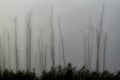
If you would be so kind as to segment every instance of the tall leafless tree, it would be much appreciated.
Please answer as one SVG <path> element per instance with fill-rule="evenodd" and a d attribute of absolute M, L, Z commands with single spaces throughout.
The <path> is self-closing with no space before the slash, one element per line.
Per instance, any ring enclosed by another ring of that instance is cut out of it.
<path fill-rule="evenodd" d="M 87 46 L 86 42 L 87 42 L 86 34 L 84 32 L 80 31 L 80 33 L 83 37 L 84 45 L 84 66 L 87 70 L 87 57 L 88 59 L 87 55 L 87 51 L 85 50 L 87 50 Z"/>
<path fill-rule="evenodd" d="M 105 32 L 104 43 L 104 47 L 103 60 L 103 71 L 105 71 L 106 65 L 106 51 L 107 39 L 107 32 Z"/>
<path fill-rule="evenodd" d="M 11 67 L 10 64 L 11 66 L 10 60 L 11 62 L 10 53 L 10 41 L 9 36 L 9 32 L 7 32 L 8 45 L 8 61 L 9 59 L 8 63 L 9 61 L 8 66 L 10 71 Z"/>
<path fill-rule="evenodd" d="M 50 37 L 51 35 L 51 53 L 52 65 L 55 66 L 55 59 L 54 46 L 54 35 L 53 22 L 53 6 L 51 6 L 50 21 L 50 25 L 51 31 Z"/>
<path fill-rule="evenodd" d="M 42 72 L 42 61 L 41 56 L 42 58 L 41 52 L 41 48 L 39 40 L 40 42 L 40 37 L 37 43 L 39 47 L 39 56 L 40 66 L 39 66 Z"/>
<path fill-rule="evenodd" d="M 97 32 L 97 55 L 96 68 L 97 73 L 99 70 L 99 62 L 100 58 L 99 60 L 100 50 L 101 39 L 102 33 L 103 24 L 104 12 L 105 4 L 105 0 L 104 0 L 102 8 L 101 17 L 100 21 L 99 30 Z"/>
<path fill-rule="evenodd" d="M 89 20 L 89 26 L 88 39 L 88 49 L 87 47 L 88 51 L 87 58 L 88 56 L 87 61 L 87 67 L 89 70 L 90 66 L 90 60 L 89 62 L 90 58 L 90 44 L 91 32 L 91 26 L 90 17 Z"/>
<path fill-rule="evenodd" d="M 3 70 L 3 47 L 2 42 L 2 38 L 0 36 L 0 62 L 1 70 Z"/>
<path fill-rule="evenodd" d="M 59 65 L 61 65 L 61 54 L 60 56 L 61 52 L 61 41 L 59 39 L 59 52 L 58 50 L 59 58 Z"/>
<path fill-rule="evenodd" d="M 18 56 L 18 47 L 17 43 L 18 45 L 17 38 L 17 18 L 16 16 L 14 20 L 15 26 L 15 54 L 16 58 L 15 56 L 16 60 L 16 71 L 20 70 L 19 69 L 19 63 L 18 59 L 19 61 Z"/>
<path fill-rule="evenodd" d="M 27 60 L 26 65 L 27 63 L 26 68 L 27 66 L 27 71 L 30 71 L 31 69 L 31 13 L 30 11 L 28 15 L 27 13 L 27 30 L 26 28 L 27 32 L 26 47 L 26 50 L 27 48 L 26 52 L 27 56 L 26 54 Z"/>
<path fill-rule="evenodd" d="M 42 68 L 42 72 L 44 69 L 44 58 L 43 51 L 44 53 L 43 49 L 45 49 L 43 47 L 44 43 L 43 45 L 43 41 L 42 39 L 41 51 L 41 58 L 42 66 L 41 64 Z"/>
<path fill-rule="evenodd" d="M 46 42 L 45 53 L 45 72 L 47 68 L 47 44 Z"/>
<path fill-rule="evenodd" d="M 86 49 L 87 51 L 86 46 L 86 36 L 87 35 L 83 34 L 84 42 L 84 65 L 86 70 L 87 66 L 87 63 L 86 60 L 87 62 L 86 57 Z"/>
<path fill-rule="evenodd" d="M 61 20 L 59 16 L 58 20 L 58 24 L 60 35 L 60 40 L 61 38 L 60 42 L 61 40 L 62 50 L 62 54 L 64 67 L 66 66 L 65 55 L 64 51 L 65 53 L 64 49 L 64 40 L 61 28 Z"/>
<path fill-rule="evenodd" d="M 40 33 L 39 38 L 37 42 L 37 43 L 39 47 L 39 59 L 40 63 L 39 63 L 40 65 L 41 73 L 44 69 L 45 71 L 45 60 L 43 59 L 45 59 L 43 54 L 44 50 L 43 52 L 43 46 L 42 33 L 41 29 L 40 28 Z M 40 39 L 41 37 L 41 41 Z M 41 42 L 42 42 L 42 43 L 41 44 Z"/>
<path fill-rule="evenodd" d="M 5 34 L 6 32 L 4 28 L 3 29 L 3 46 L 4 44 L 3 51 L 3 70 L 5 70 L 6 66 L 6 60 L 5 56 L 6 52 L 5 53 L 6 48 L 5 39 L 6 41 Z"/>
<path fill-rule="evenodd" d="M 92 60 L 93 48 L 93 25 L 91 25 L 91 34 L 90 32 L 91 36 L 91 37 L 90 41 L 91 39 L 90 44 L 90 57 L 89 60 L 90 58 L 89 62 L 90 60 L 89 64 L 90 70 L 91 72 Z"/>

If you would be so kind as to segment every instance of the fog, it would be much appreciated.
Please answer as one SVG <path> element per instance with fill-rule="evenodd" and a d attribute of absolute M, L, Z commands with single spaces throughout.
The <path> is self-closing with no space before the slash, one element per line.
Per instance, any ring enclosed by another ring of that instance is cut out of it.
<path fill-rule="evenodd" d="M 81 68 L 85 65 L 89 69 L 95 71 L 97 67 L 96 66 L 96 65 L 99 66 L 99 71 L 103 71 L 103 67 L 104 65 L 105 69 L 111 72 L 115 72 L 119 70 L 120 70 L 120 61 L 119 63 L 120 57 L 120 34 L 119 36 L 120 32 L 119 33 L 120 27 L 120 1 L 118 0 L 62 0 L 0 0 L 0 62 L 1 68 L 5 68 L 12 69 L 15 71 L 18 69 L 19 70 L 28 70 L 33 71 L 34 68 L 37 74 L 41 74 L 41 70 L 49 70 L 51 66 L 56 66 L 60 65 L 64 66 L 68 64 L 66 63 L 72 62 L 73 66 L 77 66 L 77 68 Z M 97 53 L 99 53 L 98 65 L 97 64 Z M 102 30 L 100 35 L 100 30 L 102 25 Z M 100 41 L 95 41 L 100 38 Z M 99 52 L 97 49 L 99 45 Z M 16 52 L 17 54 L 17 60 L 16 57 Z M 86 56 L 85 54 L 86 51 Z"/>

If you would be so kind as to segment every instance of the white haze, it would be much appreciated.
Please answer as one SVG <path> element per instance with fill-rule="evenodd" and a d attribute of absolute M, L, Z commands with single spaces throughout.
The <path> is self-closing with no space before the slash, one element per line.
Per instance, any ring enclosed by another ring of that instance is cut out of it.
<path fill-rule="evenodd" d="M 58 65 L 59 63 L 58 56 L 58 50 L 59 36 L 58 23 L 57 21 L 59 16 L 61 19 L 62 31 L 63 33 L 65 49 L 65 53 L 66 63 L 71 62 L 74 66 L 81 67 L 84 65 L 84 56 L 83 37 L 80 32 L 81 31 L 85 33 L 86 34 L 88 33 L 89 19 L 90 18 L 91 19 L 91 23 L 93 24 L 95 28 L 98 27 L 98 21 L 99 23 L 102 8 L 103 0 L 0 0 L 0 36 L 4 37 L 3 36 L 3 29 L 10 34 L 10 45 L 11 61 L 10 59 L 12 69 L 16 68 L 15 67 L 15 63 L 14 40 L 14 18 L 17 17 L 18 19 L 18 29 L 17 27 L 18 33 L 18 46 L 20 69 L 25 71 L 26 67 L 26 58 L 26 46 L 26 16 L 31 10 L 32 14 L 32 64 L 32 68 L 34 68 L 38 69 L 36 73 L 39 73 L 39 60 L 38 51 L 39 51 L 37 43 L 40 34 L 41 34 L 44 41 L 46 43 L 50 46 L 50 35 L 49 37 L 50 31 L 50 24 L 49 20 L 51 8 L 52 5 L 53 7 L 53 19 L 55 38 L 55 51 L 56 63 L 54 64 Z M 106 67 L 108 71 L 115 72 L 119 70 L 120 70 L 120 19 L 120 0 L 106 0 L 105 5 L 104 19 L 103 26 L 103 31 L 107 32 L 108 34 L 107 49 L 106 56 L 107 54 L 106 61 Z M 51 61 L 50 50 L 48 47 L 47 54 L 47 68 L 49 69 L 51 65 Z M 96 54 L 94 53 L 92 57 L 92 69 L 95 70 L 95 63 L 96 57 L 95 59 Z M 102 56 L 100 61 L 101 71 L 102 69 L 102 58 L 103 60 Z M 6 64 L 8 64 L 8 56 L 6 53 L 6 60 Z M 7 46 L 7 39 L 6 42 L 6 52 L 7 54 L 8 53 Z"/>

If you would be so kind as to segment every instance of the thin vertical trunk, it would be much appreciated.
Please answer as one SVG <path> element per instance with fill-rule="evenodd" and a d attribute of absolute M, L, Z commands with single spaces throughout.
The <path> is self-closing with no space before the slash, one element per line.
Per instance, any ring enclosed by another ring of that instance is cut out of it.
<path fill-rule="evenodd" d="M 54 46 L 54 35 L 53 24 L 52 19 L 53 21 L 53 7 L 51 7 L 50 20 L 51 33 L 51 52 L 52 64 L 54 67 L 55 63 L 55 59 Z"/>
<path fill-rule="evenodd" d="M 40 67 L 42 73 L 42 65 L 41 54 L 41 49 L 39 41 L 41 40 L 38 40 L 39 52 L 39 54 L 40 64 L 39 68 Z"/>
<path fill-rule="evenodd" d="M 85 70 L 87 68 L 86 57 L 86 36 L 87 35 L 83 34 L 84 40 L 84 62 Z"/>
<path fill-rule="evenodd" d="M 46 43 L 45 54 L 45 70 L 46 72 L 47 64 L 47 45 Z"/>
<path fill-rule="evenodd" d="M 8 60 L 9 64 L 8 62 L 9 67 L 9 71 L 11 69 L 10 66 L 11 68 L 10 63 L 10 59 L 11 61 L 10 56 L 10 45 L 9 40 L 10 42 L 9 36 L 9 32 L 7 33 L 8 41 L 8 58 L 9 62 Z"/>
<path fill-rule="evenodd" d="M 2 40 L 0 36 L 0 65 L 2 71 L 3 69 L 3 51 Z"/>
<path fill-rule="evenodd" d="M 27 42 L 26 40 L 27 43 L 26 48 L 27 46 L 26 50 L 27 48 L 27 53 L 26 51 L 27 55 L 27 71 L 30 71 L 31 69 L 31 11 L 27 16 Z"/>
<path fill-rule="evenodd" d="M 61 54 L 60 56 L 61 52 L 61 44 L 59 40 L 59 53 L 58 51 L 59 55 L 59 65 L 61 65 Z"/>
<path fill-rule="evenodd" d="M 2 31 L 4 31 L 3 34 L 4 39 L 3 40 L 4 45 L 3 56 L 3 69 L 4 71 L 6 67 L 6 63 L 5 52 L 5 46 L 6 48 L 5 44 L 6 46 L 5 41 L 5 30 Z"/>
<path fill-rule="evenodd" d="M 61 23 L 60 16 L 58 20 L 59 25 L 59 29 L 61 41 L 62 49 L 62 54 L 64 67 L 66 66 L 65 59 L 64 46 L 64 41 L 61 28 Z"/>
<path fill-rule="evenodd" d="M 98 73 L 99 67 L 99 54 L 98 51 L 99 53 L 98 48 L 99 50 L 98 44 L 99 46 L 98 40 L 99 34 L 97 29 L 96 31 L 96 42 L 97 46 L 96 44 L 97 48 L 97 52 L 96 63 L 96 70 Z"/>
<path fill-rule="evenodd" d="M 88 41 L 88 56 L 87 67 L 89 70 L 90 66 L 90 61 L 89 63 L 90 57 L 90 40 L 91 34 L 90 27 L 91 29 L 90 17 L 89 20 L 89 28 Z"/>
<path fill-rule="evenodd" d="M 97 33 L 97 55 L 96 68 L 97 73 L 99 70 L 99 61 L 100 49 L 101 38 L 102 34 L 101 36 L 102 32 L 103 22 L 104 12 L 105 0 L 104 1 L 102 8 L 101 19 L 100 20 L 99 31 Z"/>
<path fill-rule="evenodd" d="M 106 65 L 105 67 L 106 61 L 106 51 L 107 39 L 107 32 L 105 32 L 104 43 L 104 47 L 103 60 L 103 71 L 105 71 L 105 69 Z"/>
<path fill-rule="evenodd" d="M 39 66 L 41 70 L 42 73 L 43 69 L 43 66 L 42 61 L 43 61 L 42 59 L 43 55 L 42 57 L 43 51 L 42 52 L 43 43 L 43 39 L 42 41 L 42 45 L 41 47 L 40 40 L 41 42 L 40 37 L 43 38 L 41 37 L 42 35 L 42 31 L 40 29 L 40 33 L 39 38 L 37 43 L 39 47 L 39 58 L 40 64 L 39 62 L 40 66 Z"/>
<path fill-rule="evenodd" d="M 87 50 L 86 52 L 88 45 L 85 43 L 87 42 L 86 38 L 86 34 L 84 34 L 81 30 L 80 33 L 81 33 L 83 37 L 84 47 L 84 66 L 86 70 L 88 66 L 87 63 L 87 57 L 88 59 L 87 54 Z"/>
<path fill-rule="evenodd" d="M 91 28 L 91 39 L 90 52 L 90 71 L 91 71 L 92 59 L 93 47 L 93 25 Z"/>
<path fill-rule="evenodd" d="M 41 49 L 42 47 L 41 52 L 41 56 L 42 66 L 41 64 L 42 68 L 42 72 L 44 69 L 44 61 L 43 50 L 43 39 L 42 42 Z"/>
<path fill-rule="evenodd" d="M 2 61 L 2 53 L 1 50 L 2 52 L 1 45 L 2 47 L 1 42 L 1 36 L 0 39 L 0 69 L 1 71 Z"/>
<path fill-rule="evenodd" d="M 16 60 L 16 71 L 18 71 L 19 67 L 18 55 L 18 51 L 17 38 L 17 19 L 16 17 L 14 23 L 15 21 L 15 54 L 16 58 L 15 56 Z"/>

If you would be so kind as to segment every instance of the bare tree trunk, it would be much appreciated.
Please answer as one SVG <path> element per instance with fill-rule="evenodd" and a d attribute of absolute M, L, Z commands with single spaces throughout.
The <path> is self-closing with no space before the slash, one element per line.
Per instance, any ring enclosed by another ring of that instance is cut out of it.
<path fill-rule="evenodd" d="M 90 52 L 90 72 L 91 70 L 92 63 L 92 59 L 93 47 L 93 24 L 91 27 L 91 39 Z"/>
<path fill-rule="evenodd" d="M 39 57 L 40 63 L 40 65 L 41 73 L 44 69 L 43 65 L 44 67 L 43 62 L 43 41 L 42 39 L 42 44 L 40 44 L 40 40 L 41 42 L 40 37 L 43 38 L 41 37 L 42 35 L 42 31 L 40 29 L 40 34 L 38 42 L 39 50 L 39 55 L 40 59 Z"/>
<path fill-rule="evenodd" d="M 107 32 L 105 32 L 104 43 L 104 47 L 103 60 L 103 71 L 105 71 L 106 65 L 106 51 L 107 39 Z"/>
<path fill-rule="evenodd" d="M 3 59 L 4 57 L 3 62 L 3 69 L 4 71 L 6 67 L 6 63 L 5 52 L 5 44 L 6 46 L 5 41 L 5 30 L 3 28 L 3 34 L 4 40 L 3 38 L 4 48 L 3 52 L 4 50 L 3 55 Z"/>
<path fill-rule="evenodd" d="M 47 68 L 47 45 L 46 43 L 45 54 L 45 72 Z"/>
<path fill-rule="evenodd" d="M 39 57 L 40 61 L 40 67 L 42 73 L 42 64 L 41 53 L 41 49 L 39 41 L 41 40 L 38 40 L 39 51 L 39 55 L 40 59 Z"/>
<path fill-rule="evenodd" d="M 61 41 L 62 49 L 62 55 L 63 59 L 64 67 L 66 66 L 65 58 L 64 47 L 64 41 L 61 28 L 61 21 L 59 16 L 58 21 L 59 29 Z"/>
<path fill-rule="evenodd" d="M 17 40 L 17 19 L 16 17 L 14 21 L 15 23 L 15 49 L 16 61 L 16 71 L 20 70 L 19 69 L 19 65 L 18 56 L 18 47 L 17 43 L 18 45 Z"/>
<path fill-rule="evenodd" d="M 61 44 L 59 40 L 59 53 L 58 51 L 59 55 L 59 65 L 61 65 L 61 54 L 60 56 L 61 52 Z"/>
<path fill-rule="evenodd" d="M 26 48 L 27 46 L 26 50 L 27 48 L 27 53 L 26 51 L 27 55 L 27 71 L 30 71 L 31 69 L 31 11 L 27 16 L 27 42 L 26 40 L 27 43 Z"/>
<path fill-rule="evenodd" d="M 3 70 L 3 49 L 2 40 L 0 36 L 0 62 L 1 70 Z"/>
<path fill-rule="evenodd" d="M 2 49 L 1 40 L 1 36 L 0 39 L 0 69 L 1 71 L 2 63 L 2 51 L 1 53 Z"/>
<path fill-rule="evenodd" d="M 89 62 L 90 58 L 90 43 L 91 31 L 90 32 L 91 27 L 90 18 L 89 19 L 89 28 L 88 41 L 88 56 L 87 67 L 89 70 L 90 66 L 90 60 Z"/>
<path fill-rule="evenodd" d="M 87 42 L 86 38 L 86 34 L 85 34 L 81 31 L 79 32 L 82 34 L 84 43 L 84 66 L 86 70 L 88 66 L 87 61 L 87 57 L 88 59 L 87 55 L 87 51 L 86 51 L 88 46 L 87 46 L 86 42 Z"/>
<path fill-rule="evenodd" d="M 8 60 L 9 64 L 9 70 L 11 69 L 10 66 L 11 68 L 10 63 L 10 59 L 11 61 L 10 56 L 10 45 L 9 40 L 10 42 L 9 36 L 9 32 L 7 33 L 8 41 L 8 58 L 9 62 Z"/>
<path fill-rule="evenodd" d="M 51 55 L 52 61 L 52 65 L 55 66 L 55 59 L 54 46 L 54 35 L 53 24 L 52 19 L 53 21 L 53 7 L 51 6 L 50 21 L 51 33 Z"/>
<path fill-rule="evenodd" d="M 100 27 L 99 25 L 100 28 L 98 32 L 97 33 L 97 55 L 96 68 L 97 73 L 99 70 L 99 61 L 100 49 L 101 38 L 102 34 L 101 36 L 102 33 L 103 21 L 104 12 L 105 0 L 104 0 L 103 7 L 102 5 L 102 10 L 100 22 Z"/>
<path fill-rule="evenodd" d="M 84 62 L 85 70 L 87 68 L 86 57 L 86 36 L 87 35 L 83 34 L 84 42 Z"/>
<path fill-rule="evenodd" d="M 43 39 L 42 42 L 41 49 L 42 47 L 41 52 L 41 56 L 42 66 L 41 64 L 42 68 L 42 72 L 44 69 L 44 61 L 43 50 Z"/>

